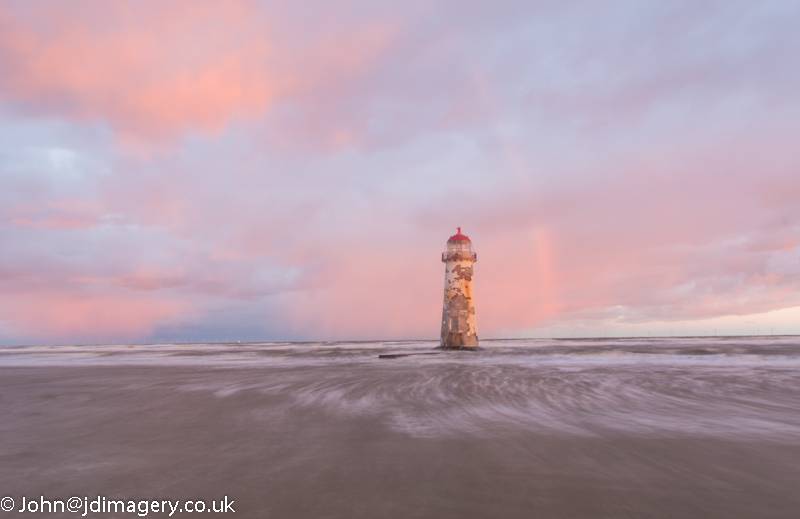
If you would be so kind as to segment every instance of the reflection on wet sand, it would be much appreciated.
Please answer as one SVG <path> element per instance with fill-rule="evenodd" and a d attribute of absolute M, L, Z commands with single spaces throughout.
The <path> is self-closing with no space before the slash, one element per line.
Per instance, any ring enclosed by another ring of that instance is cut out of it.
<path fill-rule="evenodd" d="M 481 351 L 424 355 L 435 343 L 346 343 L 36 347 L 9 348 L 0 351 L 0 489 L 10 495 L 86 495 L 219 498 L 224 494 L 237 498 L 237 513 L 246 517 L 796 517 L 800 496 L 795 490 L 800 471 L 800 342 L 790 338 L 596 340 L 592 341 L 487 341 Z M 380 360 L 379 354 L 415 354 Z"/>

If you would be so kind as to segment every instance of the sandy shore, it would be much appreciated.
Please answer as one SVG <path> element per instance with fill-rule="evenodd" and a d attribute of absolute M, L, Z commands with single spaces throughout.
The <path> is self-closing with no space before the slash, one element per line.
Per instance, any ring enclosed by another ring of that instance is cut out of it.
<path fill-rule="evenodd" d="M 537 431 L 524 427 L 500 427 L 485 434 L 413 435 L 388 425 L 379 413 L 341 413 L 323 405 L 303 405 L 289 393 L 264 391 L 261 383 L 277 377 L 301 383 L 331 376 L 346 367 L 230 369 L 187 367 L 0 367 L 0 495 L 69 497 L 75 495 L 184 499 L 191 498 L 218 499 L 225 495 L 235 498 L 238 517 L 349 518 L 403 517 L 470 518 L 646 517 L 795 518 L 800 508 L 800 443 L 727 439 L 705 436 L 624 434 L 585 435 Z"/>

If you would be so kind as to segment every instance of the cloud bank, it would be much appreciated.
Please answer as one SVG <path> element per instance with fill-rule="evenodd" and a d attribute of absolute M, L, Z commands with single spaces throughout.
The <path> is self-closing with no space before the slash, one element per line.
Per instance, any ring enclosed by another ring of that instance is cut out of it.
<path fill-rule="evenodd" d="M 604 4 L 504 2 L 490 9 L 461 2 L 347 3 L 336 6 L 242 0 L 231 2 L 6 2 L 0 13 L 0 342 L 33 342 L 435 337 L 443 271 L 437 255 L 457 224 L 465 228 L 477 248 L 476 293 L 481 336 L 634 334 L 779 331 L 797 333 L 800 301 L 800 165 L 793 136 L 800 130 L 800 71 L 790 65 L 800 49 L 800 37 L 792 24 L 800 12 L 791 1 L 756 5 L 746 2 Z"/>

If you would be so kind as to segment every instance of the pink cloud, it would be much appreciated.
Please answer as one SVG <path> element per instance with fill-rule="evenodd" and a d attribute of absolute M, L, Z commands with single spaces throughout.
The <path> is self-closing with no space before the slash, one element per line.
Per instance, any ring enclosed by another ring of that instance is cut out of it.
<path fill-rule="evenodd" d="M 158 325 L 166 323 L 179 316 L 185 316 L 192 313 L 185 303 L 162 298 L 156 299 L 139 297 L 129 294 L 96 294 L 84 293 L 78 296 L 61 292 L 26 292 L 11 295 L 5 294 L 0 310 L 12 327 L 12 331 L 33 339 L 62 341 L 70 338 L 88 341 L 124 341 L 148 336 Z"/>
<path fill-rule="evenodd" d="M 134 146 L 137 140 L 160 140 L 195 131 L 217 132 L 232 121 L 260 119 L 277 100 L 319 99 L 319 110 L 351 77 L 358 76 L 386 45 L 393 31 L 383 24 L 344 28 L 321 36 L 312 31 L 300 46 L 272 28 L 276 18 L 255 0 L 149 2 L 84 0 L 68 4 L 6 5 L 0 8 L 0 99 L 34 113 L 59 114 L 73 119 L 106 122 Z M 347 129 L 325 129 L 334 144 L 349 140 Z"/>
<path fill-rule="evenodd" d="M 81 2 L 20 7 L 16 11 L 7 6 L 0 11 L 0 58 L 4 72 L 0 81 L 5 100 L 23 104 L 33 111 L 57 111 L 73 117 L 107 121 L 121 132 L 149 135 L 169 135 L 192 128 L 220 129 L 229 119 L 262 113 L 286 81 L 276 72 L 270 71 L 269 31 L 256 5 L 246 0 L 221 3 L 180 1 L 164 3 L 118 2 Z"/>

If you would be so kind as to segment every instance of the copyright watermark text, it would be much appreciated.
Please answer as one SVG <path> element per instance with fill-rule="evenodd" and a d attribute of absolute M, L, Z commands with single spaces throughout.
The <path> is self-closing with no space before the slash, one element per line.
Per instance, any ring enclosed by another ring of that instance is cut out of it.
<path fill-rule="evenodd" d="M 102 496 L 73 496 L 66 499 L 52 498 L 41 496 L 30 497 L 26 496 L 17 497 L 5 496 L 0 499 L 0 511 L 5 512 L 30 513 L 73 513 L 83 517 L 93 514 L 125 513 L 134 514 L 139 517 L 146 517 L 152 514 L 165 514 L 169 517 L 181 513 L 206 513 L 210 512 L 219 513 L 235 513 L 234 505 L 235 501 L 227 496 L 222 499 L 214 500 L 125 499 L 109 498 Z"/>

